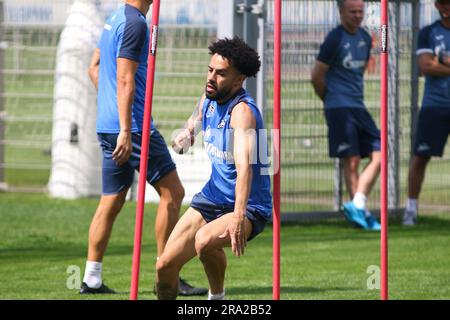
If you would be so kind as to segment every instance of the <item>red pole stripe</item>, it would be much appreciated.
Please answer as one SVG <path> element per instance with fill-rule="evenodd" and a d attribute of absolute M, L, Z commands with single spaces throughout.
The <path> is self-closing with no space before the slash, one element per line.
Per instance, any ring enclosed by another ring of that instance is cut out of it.
<path fill-rule="evenodd" d="M 135 232 L 131 283 L 130 296 L 130 300 L 136 300 L 138 296 L 138 289 L 140 265 L 142 235 L 144 208 L 146 181 L 147 172 L 148 168 L 146 159 L 148 159 L 150 136 L 152 105 L 154 82 L 156 55 L 157 39 L 159 19 L 160 0 L 154 0 L 152 7 L 152 17 L 150 31 L 149 51 L 148 60 L 144 113 L 140 162 L 140 171 L 138 190 L 138 195 L 136 211 Z"/>
<path fill-rule="evenodd" d="M 381 239 L 380 243 L 381 263 L 381 300 L 388 300 L 388 191 L 388 185 L 387 181 L 388 177 L 388 142 L 387 138 L 388 132 L 388 0 L 381 0 L 381 70 L 380 74 L 381 78 L 381 99 L 380 103 L 381 107 L 381 194 L 380 198 L 381 214 Z"/>
<path fill-rule="evenodd" d="M 273 300 L 280 300 L 280 187 L 281 165 L 281 86 L 281 0 L 275 0 L 274 17 L 274 105 L 273 114 L 274 148 L 273 153 L 274 161 L 273 165 L 274 171 L 273 186 Z"/>

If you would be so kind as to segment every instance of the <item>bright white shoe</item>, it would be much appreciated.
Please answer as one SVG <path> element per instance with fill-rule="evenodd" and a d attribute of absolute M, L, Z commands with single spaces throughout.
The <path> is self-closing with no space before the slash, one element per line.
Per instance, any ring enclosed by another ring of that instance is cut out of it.
<path fill-rule="evenodd" d="M 417 212 L 405 210 L 403 217 L 402 224 L 405 226 L 413 226 L 416 224 L 417 220 Z"/>

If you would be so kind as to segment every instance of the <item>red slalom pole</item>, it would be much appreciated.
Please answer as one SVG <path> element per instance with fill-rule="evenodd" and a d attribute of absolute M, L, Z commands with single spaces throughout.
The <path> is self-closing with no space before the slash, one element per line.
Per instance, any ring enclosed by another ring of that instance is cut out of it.
<path fill-rule="evenodd" d="M 150 31 L 149 48 L 148 63 L 146 83 L 145 104 L 143 125 L 140 162 L 140 171 L 138 190 L 138 195 L 136 211 L 135 232 L 131 283 L 130 296 L 130 300 L 136 300 L 138 295 L 138 289 L 140 265 L 142 234 L 146 183 L 147 167 L 148 161 L 142 159 L 148 159 L 150 136 L 152 105 L 154 82 L 156 55 L 158 30 L 159 18 L 160 0 L 154 0 L 152 7 L 152 19 L 150 25 Z"/>
<path fill-rule="evenodd" d="M 381 68 L 380 72 L 381 80 L 381 98 L 380 102 L 381 110 L 381 194 L 380 198 L 381 214 L 381 239 L 380 243 L 381 263 L 381 300 L 388 300 L 388 191 L 388 142 L 387 138 L 388 130 L 388 0 L 381 0 Z"/>
<path fill-rule="evenodd" d="M 274 150 L 273 151 L 274 162 L 273 193 L 273 300 L 280 300 L 280 188 L 281 166 L 281 80 L 281 0 L 275 0 L 274 3 L 274 59 L 274 92 L 273 127 Z"/>

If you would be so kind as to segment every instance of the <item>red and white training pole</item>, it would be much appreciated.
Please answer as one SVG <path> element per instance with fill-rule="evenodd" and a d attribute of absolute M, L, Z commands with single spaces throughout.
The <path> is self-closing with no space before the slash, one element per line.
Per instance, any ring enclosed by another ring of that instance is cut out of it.
<path fill-rule="evenodd" d="M 281 165 L 281 80 L 281 0 L 275 0 L 274 3 L 274 86 L 273 125 L 273 142 L 274 140 L 273 161 L 274 174 L 273 181 L 273 300 L 280 300 L 280 187 Z"/>
<path fill-rule="evenodd" d="M 132 272 L 130 295 L 130 300 L 136 300 L 138 295 L 138 289 L 140 265 L 143 222 L 147 169 L 149 149 L 151 120 L 154 80 L 157 42 L 159 18 L 160 0 L 154 0 L 152 7 L 152 17 L 150 25 L 149 53 L 148 58 L 148 63 L 146 83 L 145 104 L 141 148 L 138 193 L 136 212 L 135 231 Z"/>
<path fill-rule="evenodd" d="M 381 69 L 380 73 L 381 79 L 381 98 L 380 102 L 381 110 L 381 194 L 380 198 L 381 220 L 381 245 L 380 251 L 381 255 L 381 300 L 388 300 L 388 191 L 388 142 L 387 138 L 388 132 L 388 51 L 388 0 L 381 0 Z"/>

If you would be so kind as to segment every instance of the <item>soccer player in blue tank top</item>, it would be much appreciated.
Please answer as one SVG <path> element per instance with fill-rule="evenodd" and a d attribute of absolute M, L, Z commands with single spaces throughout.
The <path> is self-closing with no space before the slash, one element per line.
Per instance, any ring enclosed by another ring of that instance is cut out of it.
<path fill-rule="evenodd" d="M 145 16 L 152 2 L 151 0 L 128 0 L 106 20 L 101 38 L 91 60 L 89 75 L 98 92 L 97 134 L 103 153 L 102 196 L 90 226 L 89 235 L 88 257 L 83 282 L 80 290 L 81 294 L 115 293 L 102 282 L 102 263 L 114 222 L 124 204 L 127 192 L 133 181 L 134 171 L 139 168 L 146 81 L 149 33 Z M 182 200 L 184 196 L 184 190 L 178 177 L 176 169 L 164 140 L 153 125 L 151 133 L 147 181 L 153 186 L 160 196 L 155 225 L 155 230 L 157 245 L 157 254 L 161 255 L 168 237 L 177 221 Z M 207 293 L 206 288 L 194 288 L 179 278 L 179 294 L 184 295 L 202 295 Z"/>
<path fill-rule="evenodd" d="M 442 156 L 450 130 L 450 1 L 446 0 L 435 1 L 435 6 L 440 13 L 441 19 L 420 30 L 417 53 L 419 69 L 425 77 L 425 88 L 414 141 L 414 154 L 411 158 L 408 179 L 408 198 L 403 219 L 403 225 L 411 226 L 416 223 L 418 208 L 418 200 L 425 174 L 426 167 L 432 156 Z"/>
<path fill-rule="evenodd" d="M 190 207 L 178 222 L 170 236 L 163 254 L 157 262 L 157 294 L 159 299 L 175 299 L 177 295 L 176 279 L 183 265 L 197 255 L 201 261 L 209 282 L 209 300 L 220 300 L 225 298 L 224 280 L 227 262 L 223 248 L 231 246 L 232 253 L 238 257 L 244 254 L 246 243 L 262 232 L 272 213 L 272 200 L 270 190 L 270 179 L 268 175 L 266 138 L 264 134 L 264 124 L 261 114 L 254 101 L 242 87 L 245 79 L 256 75 L 260 67 L 259 55 L 243 41 L 236 37 L 232 39 L 220 39 L 209 46 L 211 58 L 208 68 L 205 92 L 185 128 L 174 140 L 174 149 L 181 154 L 193 143 L 196 134 L 200 127 L 203 133 L 203 144 L 212 164 L 212 173 L 209 180 L 201 191 L 194 196 Z"/>
<path fill-rule="evenodd" d="M 360 27 L 364 17 L 364 0 L 337 0 L 341 20 L 341 24 L 330 32 L 321 46 L 319 54 L 311 75 L 312 83 L 316 93 L 324 101 L 325 114 L 328 127 L 329 156 L 343 158 L 345 183 L 352 200 L 344 204 L 344 215 L 353 225 L 368 230 L 380 230 L 380 225 L 366 208 L 367 198 L 379 174 L 380 168 L 380 133 L 364 104 L 364 74 L 370 55 L 372 40 L 368 33 Z M 358 172 L 360 160 L 365 157 L 370 157 L 369 162 L 362 172 Z"/>

